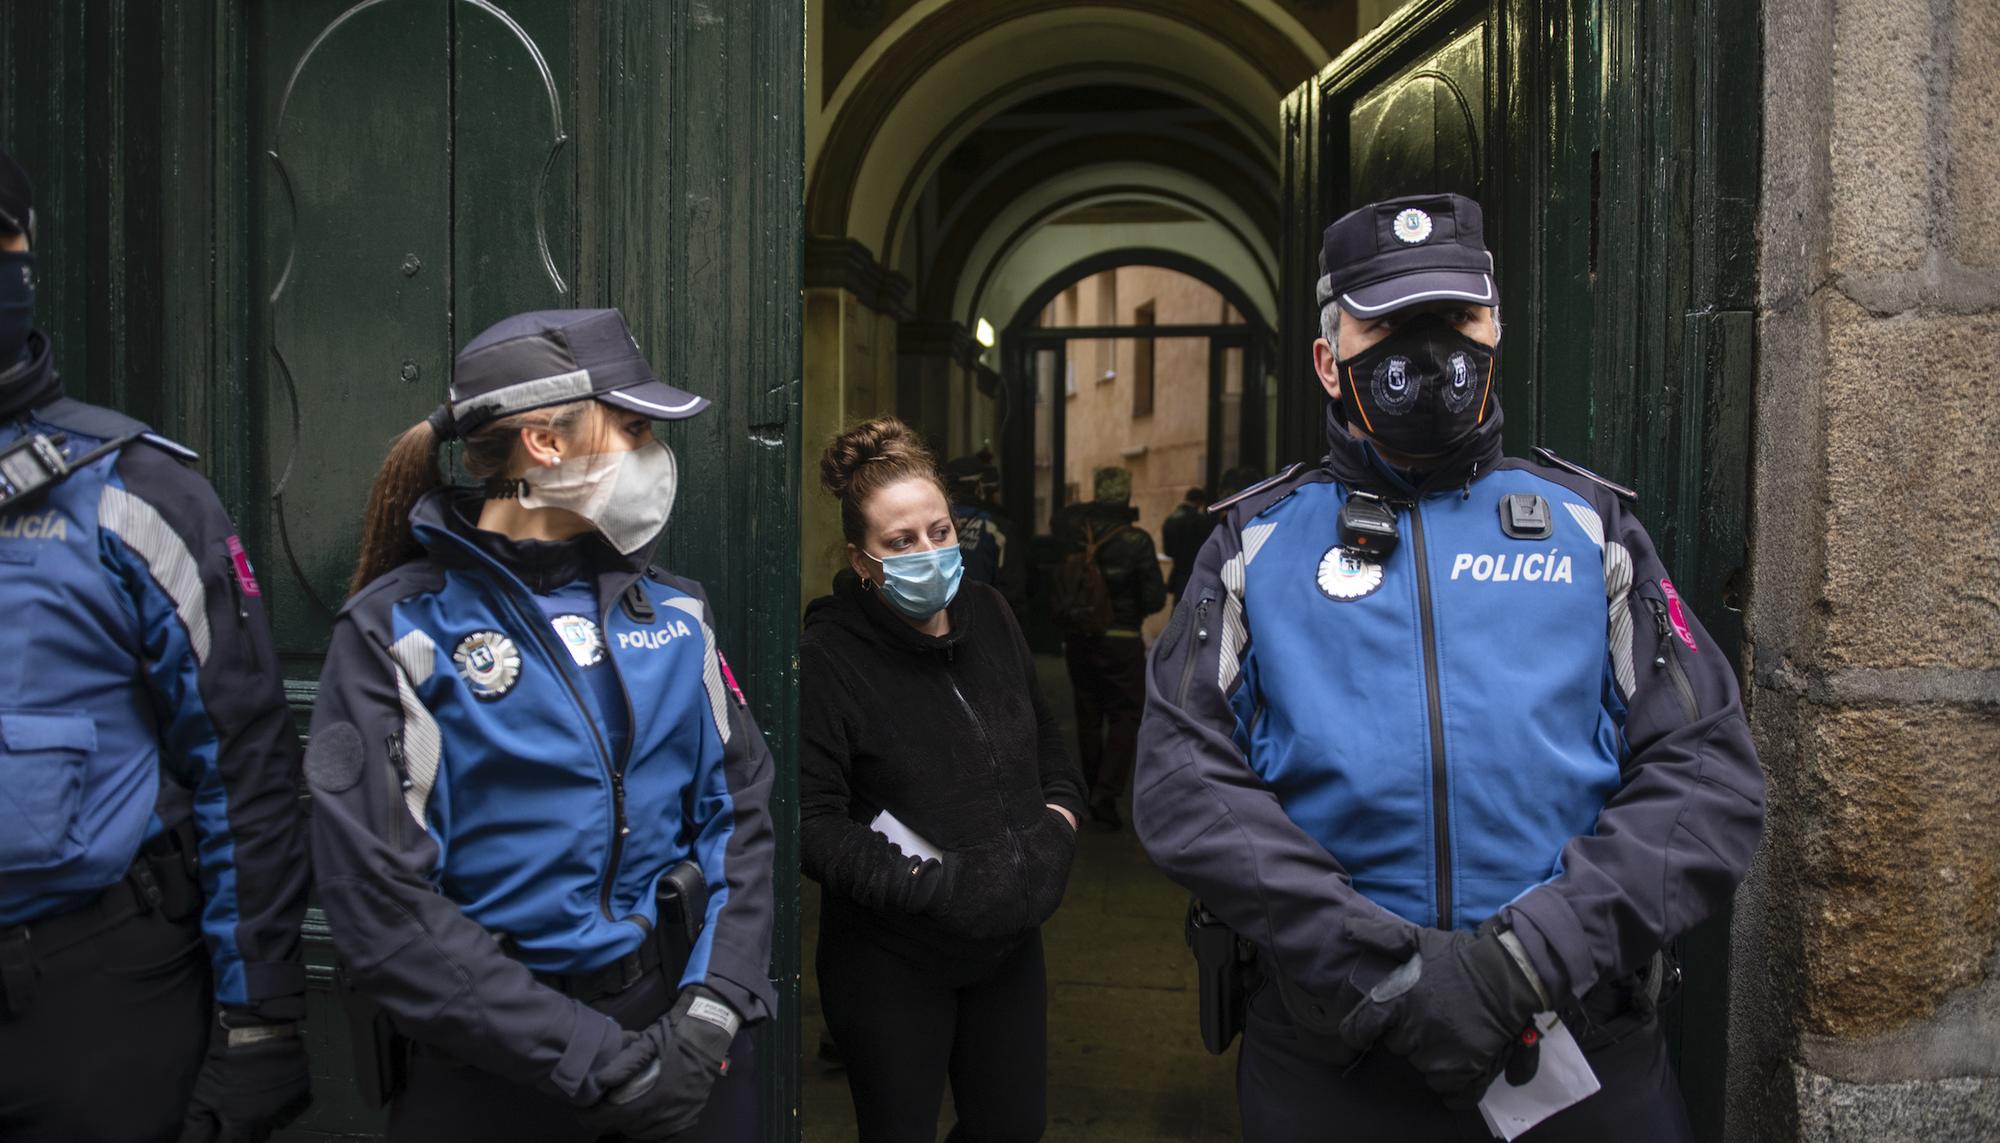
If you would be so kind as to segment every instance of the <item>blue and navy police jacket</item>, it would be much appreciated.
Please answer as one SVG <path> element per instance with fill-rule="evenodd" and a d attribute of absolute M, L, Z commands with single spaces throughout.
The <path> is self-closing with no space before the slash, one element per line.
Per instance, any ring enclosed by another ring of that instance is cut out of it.
<path fill-rule="evenodd" d="M 1625 985 L 1664 945 L 1725 904 L 1746 870 L 1761 830 L 1763 785 L 1730 663 L 1680 599 L 1645 530 L 1611 489 L 1585 474 L 1501 457 L 1498 417 L 1417 489 L 1329 417 L 1329 456 L 1318 466 L 1301 466 L 1239 497 L 1204 546 L 1175 615 L 1152 653 L 1135 782 L 1134 824 L 1151 857 L 1261 951 L 1295 1019 L 1313 1032 L 1330 1033 L 1381 964 L 1368 964 L 1344 937 L 1348 917 L 1391 914 L 1419 927 L 1468 930 L 1495 916 L 1513 928 L 1550 993 L 1583 999 L 1600 986 Z M 1337 544 L 1339 510 L 1356 489 L 1383 495 L 1394 505 L 1401 540 L 1386 560 L 1355 555 Z M 1508 519 L 1510 504 L 1526 509 L 1530 527 Z"/>
<path fill-rule="evenodd" d="M 503 1077 L 584 1105 L 600 1097 L 594 1078 L 620 1049 L 623 1034 L 614 1019 L 537 981 L 532 974 L 587 974 L 635 951 L 658 923 L 657 885 L 668 868 L 689 857 L 701 866 L 709 891 L 705 926 L 679 982 L 708 986 L 749 1022 L 771 1015 L 776 1001 L 768 976 L 772 922 L 771 757 L 717 647 L 710 608 L 700 586 L 650 566 L 647 555 L 619 556 L 595 534 L 564 544 L 517 542 L 474 527 L 480 496 L 448 488 L 421 499 L 410 522 L 427 555 L 379 578 L 352 597 L 337 620 L 313 717 L 305 770 L 315 796 L 312 839 L 316 878 L 337 949 L 357 989 L 379 1001 L 402 1033 Z M 533 595 L 581 579 L 594 584 L 597 639 L 626 709 L 624 745 L 594 712 L 590 684 Z"/>
<path fill-rule="evenodd" d="M 0 399 L 28 387 L 52 398 L 0 421 L 0 449 L 31 433 L 64 438 L 62 450 L 72 460 L 122 437 L 130 442 L 72 473 L 40 498 L 0 513 L 0 662 L 0 877 L 0 930 L 79 910 L 127 875 L 142 845 L 169 833 L 193 838 L 203 899 L 200 920 L 210 955 L 217 1002 L 274 1020 L 302 1016 L 304 984 L 299 935 L 308 881 L 298 797 L 299 750 L 256 580 L 239 538 L 211 486 L 184 463 L 194 455 L 117 413 L 60 396 L 46 340 L 36 334 L 30 358 L 0 378 Z"/>

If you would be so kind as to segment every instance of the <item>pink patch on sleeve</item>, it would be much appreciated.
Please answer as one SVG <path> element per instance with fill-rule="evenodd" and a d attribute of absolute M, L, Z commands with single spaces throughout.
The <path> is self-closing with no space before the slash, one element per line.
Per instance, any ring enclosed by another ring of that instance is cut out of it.
<path fill-rule="evenodd" d="M 1670 580 L 1663 577 L 1661 583 L 1670 621 L 1676 634 L 1691 651 L 1698 652 L 1699 649 L 1683 609 L 1681 600 Z"/>
<path fill-rule="evenodd" d="M 718 650 L 717 656 L 723 678 L 727 687 L 740 707 L 747 708 L 747 699 L 739 686 L 725 657 Z"/>
<path fill-rule="evenodd" d="M 232 560 L 235 575 L 239 586 L 243 593 L 248 596 L 261 596 L 261 591 L 255 577 L 246 551 L 238 536 L 232 535 L 226 539 L 226 546 Z"/>

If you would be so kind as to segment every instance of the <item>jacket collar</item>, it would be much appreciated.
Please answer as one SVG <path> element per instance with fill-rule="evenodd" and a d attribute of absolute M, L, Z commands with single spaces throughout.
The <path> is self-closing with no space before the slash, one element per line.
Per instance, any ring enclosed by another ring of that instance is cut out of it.
<path fill-rule="evenodd" d="M 566 541 L 517 540 L 476 526 L 476 519 L 485 499 L 479 490 L 455 486 L 438 489 L 421 498 L 410 514 L 411 526 L 416 539 L 443 565 L 482 567 L 530 593 L 544 593 L 587 577 L 595 577 L 602 611 L 650 564 L 650 548 L 643 548 L 629 556 L 619 554 L 595 532 Z"/>
<path fill-rule="evenodd" d="M 916 654 L 951 656 L 959 645 L 968 639 L 973 622 L 973 610 L 966 602 L 967 594 L 963 587 L 946 607 L 951 623 L 951 630 L 943 636 L 928 635 L 907 622 L 874 592 L 863 588 L 859 577 L 849 569 L 843 569 L 834 576 L 832 595 L 815 603 L 808 616 L 808 623 L 833 622 L 871 643 Z"/>
<path fill-rule="evenodd" d="M 1323 463 L 1339 482 L 1349 487 L 1374 492 L 1391 499 L 1413 500 L 1464 487 L 1492 471 L 1502 458 L 1502 428 L 1505 416 L 1496 399 L 1494 411 L 1477 433 L 1455 451 L 1439 459 L 1431 469 L 1419 472 L 1407 471 L 1390 464 L 1372 444 L 1349 433 L 1335 403 L 1330 398 L 1324 401 L 1324 424 L 1329 451 Z"/>
<path fill-rule="evenodd" d="M 39 329 L 29 333 L 24 357 L 0 373 L 0 417 L 13 417 L 41 407 L 64 396 L 59 375 L 55 369 L 51 343 Z"/>

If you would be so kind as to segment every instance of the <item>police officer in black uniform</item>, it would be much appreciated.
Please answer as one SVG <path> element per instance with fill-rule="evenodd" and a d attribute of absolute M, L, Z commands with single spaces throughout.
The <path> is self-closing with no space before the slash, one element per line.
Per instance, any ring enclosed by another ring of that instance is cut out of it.
<path fill-rule="evenodd" d="M 309 1103 L 309 1075 L 298 1023 L 304 1010 L 299 934 L 308 880 L 297 790 L 299 754 L 253 569 L 212 487 L 188 465 L 194 455 L 127 417 L 65 397 L 47 337 L 33 329 L 32 196 L 26 175 L 0 150 L 0 605 L 8 618 L 0 633 L 0 899 L 0 1139 L 30 1141 L 231 1143 L 268 1138 Z"/>

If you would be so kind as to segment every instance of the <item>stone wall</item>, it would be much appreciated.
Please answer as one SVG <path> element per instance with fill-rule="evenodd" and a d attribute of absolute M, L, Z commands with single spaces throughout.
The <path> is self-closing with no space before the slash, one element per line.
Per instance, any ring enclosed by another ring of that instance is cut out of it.
<path fill-rule="evenodd" d="M 1771 781 L 1767 842 L 1735 914 L 1730 1139 L 2000 1139 L 2000 643 L 2000 157 L 2000 6 L 1989 0 L 1766 0 L 1759 364 L 1750 605 L 1751 718 Z"/>

